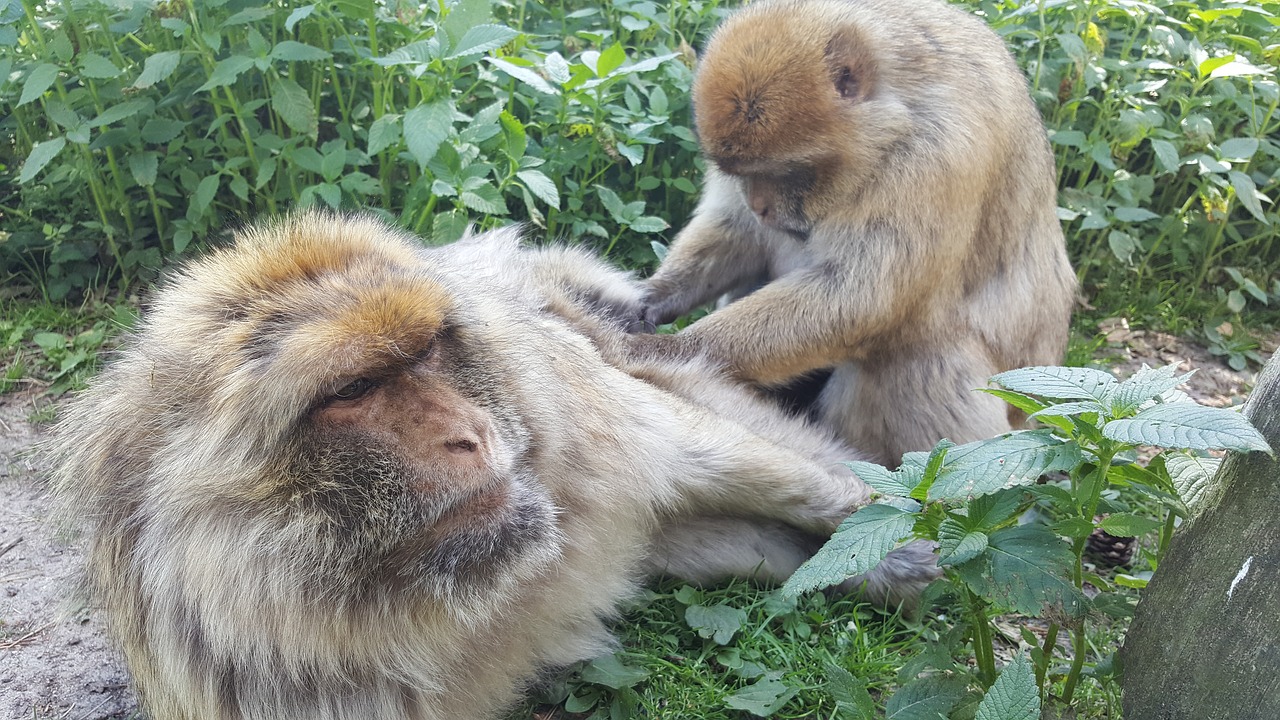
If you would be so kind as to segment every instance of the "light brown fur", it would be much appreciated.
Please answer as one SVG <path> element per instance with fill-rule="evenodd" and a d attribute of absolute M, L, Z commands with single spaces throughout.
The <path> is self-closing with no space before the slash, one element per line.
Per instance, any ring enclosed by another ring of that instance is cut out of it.
<path fill-rule="evenodd" d="M 609 651 L 610 638 L 602 622 L 645 571 L 669 570 L 697 579 L 761 570 L 767 577 L 785 577 L 803 557 L 804 538 L 820 537 L 868 499 L 867 487 L 838 463 L 848 449 L 805 425 L 758 405 L 740 405 L 710 367 L 651 362 L 652 383 L 633 377 L 606 360 L 625 344 L 609 320 L 595 321 L 583 288 L 597 282 L 618 297 L 639 289 L 558 251 L 521 251 L 509 231 L 430 251 L 370 218 L 306 214 L 246 229 L 231 246 L 190 264 L 162 288 L 121 354 L 68 409 L 51 445 L 56 490 L 65 508 L 87 526 L 88 580 L 122 646 L 143 705 L 153 717 L 169 720 L 422 720 L 495 717 L 511 704 L 534 673 Z M 879 598 L 909 597 L 938 573 L 927 551 L 914 544 L 898 551 L 866 583 Z"/>
<path fill-rule="evenodd" d="M 1006 410 L 998 399 L 975 392 L 992 374 L 1016 367 L 1061 361 L 1075 286 L 1058 220 L 1052 157 L 1024 79 L 998 37 L 977 19 L 934 0 L 761 0 L 734 14 L 717 30 L 698 66 L 693 98 L 697 128 L 709 166 L 701 204 L 652 279 L 641 322 L 662 323 L 724 293 L 746 296 L 698 321 L 670 341 L 637 340 L 647 354 L 659 342 L 706 350 L 728 362 L 737 376 L 766 385 L 779 385 L 817 369 L 835 369 L 819 401 L 819 417 L 849 442 L 882 462 L 895 463 L 904 452 L 927 449 L 944 436 L 961 443 L 1009 430 Z"/>

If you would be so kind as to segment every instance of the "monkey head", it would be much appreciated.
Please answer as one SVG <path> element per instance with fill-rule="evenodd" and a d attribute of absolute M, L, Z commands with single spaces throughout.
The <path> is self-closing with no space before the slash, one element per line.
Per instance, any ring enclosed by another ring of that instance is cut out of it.
<path fill-rule="evenodd" d="M 847 204 L 863 184 L 871 181 L 896 139 L 910 132 L 910 117 L 896 89 L 893 74 L 878 58 L 894 51 L 873 28 L 863 28 L 850 16 L 848 3 L 819 0 L 752 4 L 733 15 L 714 33 L 698 66 L 693 91 L 695 122 L 703 152 L 716 170 L 738 179 L 749 208 L 762 224 L 803 238 L 829 215 Z"/>

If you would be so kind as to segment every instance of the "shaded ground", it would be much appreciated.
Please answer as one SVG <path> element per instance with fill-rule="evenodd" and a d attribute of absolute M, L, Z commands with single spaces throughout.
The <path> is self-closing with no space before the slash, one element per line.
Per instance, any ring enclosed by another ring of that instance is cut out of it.
<path fill-rule="evenodd" d="M 47 522 L 49 507 L 36 458 L 29 452 L 39 435 L 28 420 L 36 405 L 33 394 L 0 395 L 0 720 L 47 718 L 85 720 L 130 717 L 137 708 L 118 654 L 111 647 L 94 612 L 69 599 L 68 589 L 79 555 L 75 546 L 57 537 Z M 1183 370 L 1198 369 L 1186 390 L 1201 403 L 1219 406 L 1239 404 L 1251 388 L 1257 371 L 1235 372 L 1204 349 L 1163 333 L 1132 331 L 1117 321 L 1102 328 L 1112 342 L 1102 354 L 1113 355 L 1115 374 L 1126 377 L 1145 363 L 1156 367 L 1178 362 Z M 1273 344 L 1263 349 L 1269 353 L 1275 349 Z"/>

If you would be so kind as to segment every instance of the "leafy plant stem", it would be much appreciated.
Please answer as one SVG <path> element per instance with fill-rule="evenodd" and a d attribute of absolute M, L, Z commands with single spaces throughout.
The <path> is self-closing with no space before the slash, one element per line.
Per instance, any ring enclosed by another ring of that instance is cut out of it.
<path fill-rule="evenodd" d="M 1036 686 L 1041 689 L 1042 697 L 1048 668 L 1050 666 L 1056 645 L 1060 627 L 1058 623 L 1052 622 L 1048 627 L 1042 647 L 1042 655 L 1035 668 Z"/>
<path fill-rule="evenodd" d="M 992 643 L 993 637 L 990 624 L 986 612 L 986 603 L 971 590 L 966 587 L 966 603 L 970 609 L 972 632 L 972 638 L 979 677 L 985 686 L 990 686 L 994 681 L 997 675 L 995 664 L 994 651 Z"/>

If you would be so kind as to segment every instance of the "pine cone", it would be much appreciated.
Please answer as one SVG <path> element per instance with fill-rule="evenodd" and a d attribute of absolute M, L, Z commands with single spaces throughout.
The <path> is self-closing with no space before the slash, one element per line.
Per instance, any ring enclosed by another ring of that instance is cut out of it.
<path fill-rule="evenodd" d="M 1085 555 L 1099 567 L 1109 567 L 1128 566 L 1133 560 L 1137 547 L 1137 537 L 1116 537 L 1106 532 L 1098 526 L 1091 534 L 1087 541 Z M 1100 522 L 1104 517 L 1096 517 L 1095 523 Z"/>

